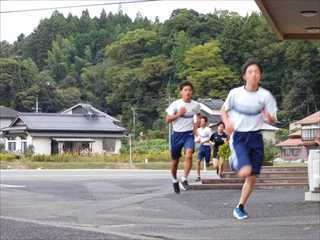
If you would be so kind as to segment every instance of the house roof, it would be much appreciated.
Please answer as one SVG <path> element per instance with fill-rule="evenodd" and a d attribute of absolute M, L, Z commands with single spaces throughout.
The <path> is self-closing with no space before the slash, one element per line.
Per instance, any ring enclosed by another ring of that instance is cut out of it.
<path fill-rule="evenodd" d="M 302 138 L 290 138 L 286 140 L 279 143 L 274 146 L 279 147 L 295 147 L 302 146 L 303 144 L 302 140 L 300 139 Z"/>
<path fill-rule="evenodd" d="M 296 122 L 298 124 L 303 124 L 301 125 L 309 124 L 320 123 L 320 111 L 319 111 L 317 112 L 316 112 Z"/>
<path fill-rule="evenodd" d="M 198 99 L 198 103 L 199 102 L 207 106 L 208 107 L 212 110 L 220 110 L 222 106 L 224 103 L 225 102 L 221 99 Z"/>
<path fill-rule="evenodd" d="M 27 130 L 36 131 L 62 131 L 85 132 L 120 132 L 122 133 L 126 131 L 126 129 L 116 125 L 109 119 L 103 116 L 98 116 L 92 117 L 82 114 L 72 114 L 50 113 L 20 113 L 18 117 L 9 127 L 4 129 L 4 131 L 9 131 L 14 129 L 19 126 L 21 127 L 20 120 L 26 125 Z"/>
<path fill-rule="evenodd" d="M 269 24 L 277 35 L 279 39 L 320 39 L 320 24 L 319 19 L 320 5 L 319 0 L 255 0 L 262 13 L 265 17 Z"/>
<path fill-rule="evenodd" d="M 61 112 L 62 113 L 71 114 L 75 114 L 71 112 L 78 108 L 82 108 L 83 110 L 82 114 L 83 113 L 90 113 L 90 112 L 98 115 L 102 115 L 110 119 L 115 122 L 120 122 L 119 120 L 104 112 L 94 107 L 90 104 L 86 103 L 79 103 Z"/>
<path fill-rule="evenodd" d="M 18 113 L 18 112 L 10 108 L 4 106 L 0 106 L 0 118 L 4 118 L 15 119 L 17 117 Z"/>
<path fill-rule="evenodd" d="M 290 139 L 291 138 L 301 137 L 301 129 L 299 130 L 294 132 L 288 135 Z"/>

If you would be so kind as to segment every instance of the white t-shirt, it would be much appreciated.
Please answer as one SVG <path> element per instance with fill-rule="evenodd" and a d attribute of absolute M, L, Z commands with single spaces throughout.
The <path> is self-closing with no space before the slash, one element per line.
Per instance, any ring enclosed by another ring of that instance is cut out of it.
<path fill-rule="evenodd" d="M 173 115 L 177 113 L 181 107 L 185 107 L 186 109 L 186 113 L 182 116 L 178 118 L 174 121 L 172 123 L 173 127 L 173 131 L 177 132 L 181 132 L 192 131 L 193 129 L 194 116 L 199 113 L 200 113 L 200 104 L 192 99 L 190 102 L 186 102 L 181 99 L 180 99 L 171 103 L 169 107 L 166 110 L 167 114 L 169 115 Z"/>
<path fill-rule="evenodd" d="M 210 140 L 211 134 L 212 136 L 212 132 L 211 128 L 207 127 L 201 128 L 203 127 L 201 127 L 197 129 L 197 138 L 201 139 L 200 140 L 200 143 L 201 145 L 210 146 L 210 142 L 208 142 L 201 144 L 201 143 L 205 141 Z"/>
<path fill-rule="evenodd" d="M 228 96 L 223 106 L 226 111 L 228 111 L 229 118 L 235 130 L 241 132 L 256 131 L 260 130 L 263 124 L 264 120 L 261 113 L 263 109 L 269 112 L 272 116 L 276 117 L 277 108 L 277 104 L 275 99 L 269 91 L 261 87 L 257 91 L 253 92 L 246 90 L 244 86 L 240 86 L 242 87 L 235 88 L 230 91 Z"/>

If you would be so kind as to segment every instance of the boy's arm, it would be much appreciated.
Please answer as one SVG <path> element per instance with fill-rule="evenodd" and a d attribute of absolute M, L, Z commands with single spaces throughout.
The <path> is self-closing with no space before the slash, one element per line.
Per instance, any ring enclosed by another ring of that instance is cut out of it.
<path fill-rule="evenodd" d="M 276 101 L 273 95 L 269 92 L 268 93 L 265 99 L 265 107 L 263 111 L 262 110 L 262 114 L 264 118 L 264 119 L 267 123 L 272 124 L 276 123 L 278 121 L 277 118 L 276 114 L 278 109 Z"/>
<path fill-rule="evenodd" d="M 165 119 L 166 122 L 169 123 L 173 122 L 174 121 L 178 118 L 182 116 L 186 111 L 186 108 L 185 107 L 181 107 L 178 112 L 172 115 L 167 115 Z"/>
<path fill-rule="evenodd" d="M 200 113 L 196 114 L 196 120 L 193 124 L 193 133 L 196 135 L 197 134 L 197 130 L 200 126 Z"/>
<path fill-rule="evenodd" d="M 229 119 L 228 115 L 228 111 L 226 110 L 224 106 L 223 106 L 220 111 L 221 111 L 222 121 L 223 121 L 225 125 L 225 129 L 226 133 L 230 136 L 234 130 L 233 126 Z"/>

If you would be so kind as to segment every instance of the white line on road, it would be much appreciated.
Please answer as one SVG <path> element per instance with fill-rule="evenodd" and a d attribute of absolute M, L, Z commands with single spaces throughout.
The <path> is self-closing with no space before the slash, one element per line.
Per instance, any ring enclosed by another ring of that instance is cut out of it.
<path fill-rule="evenodd" d="M 0 184 L 0 189 L 1 187 L 4 188 L 25 188 L 25 186 L 19 185 L 12 185 L 4 184 Z"/>

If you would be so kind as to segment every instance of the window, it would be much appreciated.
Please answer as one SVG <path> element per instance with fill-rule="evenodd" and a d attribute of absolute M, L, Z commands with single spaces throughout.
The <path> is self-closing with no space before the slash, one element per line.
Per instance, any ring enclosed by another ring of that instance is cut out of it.
<path fill-rule="evenodd" d="M 319 135 L 320 129 L 318 128 L 312 128 L 308 129 L 302 129 L 302 140 L 307 141 L 314 140 L 317 135 L 318 133 Z"/>
<path fill-rule="evenodd" d="M 282 150 L 283 155 L 288 157 L 291 156 L 299 156 L 301 150 L 298 148 L 286 148 Z"/>
<path fill-rule="evenodd" d="M 116 140 L 114 139 L 104 139 L 103 142 L 103 150 L 107 152 L 115 152 L 115 148 Z"/>
<path fill-rule="evenodd" d="M 16 150 L 16 142 L 14 141 L 9 141 L 8 144 L 8 150 L 11 152 L 15 152 Z"/>
<path fill-rule="evenodd" d="M 24 139 L 22 142 L 21 140 L 21 151 L 22 153 L 26 153 L 27 147 L 27 143 Z"/>

